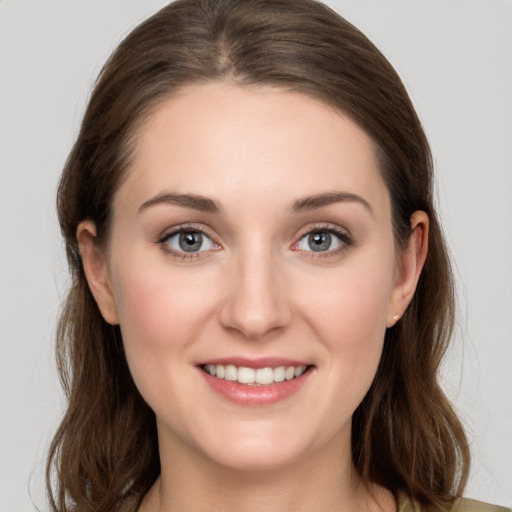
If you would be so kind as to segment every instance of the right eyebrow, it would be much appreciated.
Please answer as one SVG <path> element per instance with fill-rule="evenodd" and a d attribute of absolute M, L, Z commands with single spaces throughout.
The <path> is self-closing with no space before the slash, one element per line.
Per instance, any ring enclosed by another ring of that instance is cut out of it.
<path fill-rule="evenodd" d="M 193 194 L 180 194 L 167 192 L 165 193 L 160 193 L 146 201 L 137 209 L 139 213 L 153 206 L 163 204 L 172 204 L 208 213 L 221 213 L 222 209 L 218 202 L 204 196 Z"/>

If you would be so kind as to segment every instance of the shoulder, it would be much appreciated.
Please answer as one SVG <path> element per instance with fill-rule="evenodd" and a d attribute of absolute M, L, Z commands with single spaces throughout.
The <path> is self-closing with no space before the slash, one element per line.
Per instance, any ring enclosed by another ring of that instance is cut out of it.
<path fill-rule="evenodd" d="M 466 498 L 461 498 L 456 501 L 454 505 L 450 510 L 444 512 L 512 512 L 511 508 L 502 507 L 489 504 L 475 500 Z M 422 512 L 422 507 L 417 503 L 413 502 L 400 495 L 398 512 Z"/>
<path fill-rule="evenodd" d="M 465 498 L 460 498 L 455 504 L 452 510 L 454 512 L 511 512 L 512 509 L 499 506 L 496 506 L 485 503 L 471 499 Z"/>

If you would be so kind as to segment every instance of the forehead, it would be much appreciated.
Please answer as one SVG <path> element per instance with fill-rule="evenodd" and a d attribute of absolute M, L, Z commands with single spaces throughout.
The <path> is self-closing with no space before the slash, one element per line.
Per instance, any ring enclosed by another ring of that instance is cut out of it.
<path fill-rule="evenodd" d="M 355 122 L 335 109 L 312 97 L 271 87 L 246 87 L 220 82 L 186 86 L 159 104 L 138 130 L 135 145 L 135 158 L 116 200 L 122 199 L 134 204 L 169 189 L 174 192 L 218 196 L 220 200 L 243 196 L 271 197 L 284 200 L 339 189 L 349 192 L 367 195 L 373 201 L 388 201 L 386 188 L 380 175 L 371 139 Z"/>

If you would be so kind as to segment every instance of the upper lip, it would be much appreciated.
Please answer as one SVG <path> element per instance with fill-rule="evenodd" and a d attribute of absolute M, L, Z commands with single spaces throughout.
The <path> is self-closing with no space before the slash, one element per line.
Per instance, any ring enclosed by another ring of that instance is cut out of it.
<path fill-rule="evenodd" d="M 198 363 L 198 366 L 211 365 L 233 365 L 237 367 L 244 367 L 256 369 L 261 368 L 268 368 L 266 367 L 275 368 L 281 366 L 289 367 L 292 366 L 298 367 L 299 366 L 310 366 L 311 363 L 294 359 L 275 357 L 261 357 L 257 358 L 237 357 L 220 357 L 222 358 L 217 358 L 205 360 Z"/>

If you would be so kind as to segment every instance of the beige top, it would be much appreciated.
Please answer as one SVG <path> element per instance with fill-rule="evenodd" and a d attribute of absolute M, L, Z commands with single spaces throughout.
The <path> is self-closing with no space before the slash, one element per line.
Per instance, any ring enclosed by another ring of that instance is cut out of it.
<path fill-rule="evenodd" d="M 512 512 L 512 509 L 493 505 L 466 498 L 460 498 L 451 510 L 445 512 Z M 417 503 L 411 502 L 408 498 L 400 497 L 399 501 L 398 512 L 421 512 L 421 508 Z"/>

